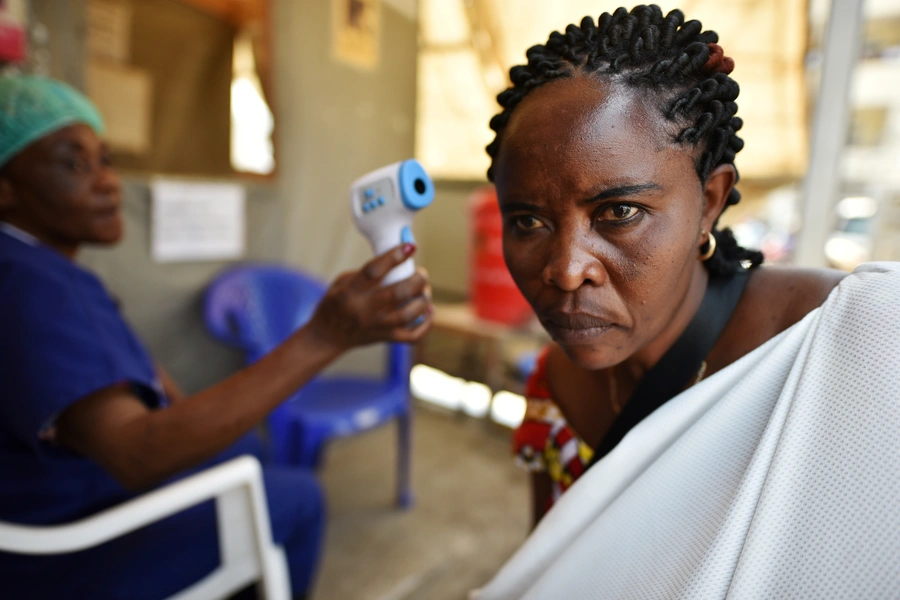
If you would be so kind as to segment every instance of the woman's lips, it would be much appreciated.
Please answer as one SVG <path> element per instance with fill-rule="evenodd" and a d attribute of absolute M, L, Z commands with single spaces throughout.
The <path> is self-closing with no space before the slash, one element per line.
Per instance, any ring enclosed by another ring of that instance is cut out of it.
<path fill-rule="evenodd" d="M 94 214 L 96 218 L 102 220 L 119 217 L 121 213 L 121 206 L 119 202 L 99 207 L 94 209 Z"/>
<path fill-rule="evenodd" d="M 583 344 L 595 342 L 613 329 L 616 325 L 607 319 L 588 314 L 555 312 L 541 319 L 543 325 L 555 340 L 564 344 Z"/>

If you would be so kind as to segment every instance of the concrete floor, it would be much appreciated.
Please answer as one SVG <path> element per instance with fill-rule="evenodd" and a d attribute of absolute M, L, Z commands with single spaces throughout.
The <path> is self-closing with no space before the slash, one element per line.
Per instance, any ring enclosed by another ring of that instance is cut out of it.
<path fill-rule="evenodd" d="M 529 501 L 526 474 L 514 466 L 509 451 L 510 433 L 486 422 L 417 407 L 414 424 L 413 482 L 416 505 L 404 512 L 393 507 L 397 434 L 393 424 L 357 437 L 337 441 L 330 445 L 320 477 L 327 494 L 330 514 L 323 561 L 311 600 L 458 600 L 466 598 L 468 591 L 485 583 L 524 540 L 529 526 Z"/>

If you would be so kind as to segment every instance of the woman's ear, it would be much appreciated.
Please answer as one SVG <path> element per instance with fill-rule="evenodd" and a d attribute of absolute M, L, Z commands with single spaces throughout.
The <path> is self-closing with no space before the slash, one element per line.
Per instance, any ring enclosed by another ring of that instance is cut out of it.
<path fill-rule="evenodd" d="M 714 224 L 724 209 L 728 198 L 737 180 L 737 174 L 735 168 L 728 164 L 722 164 L 715 168 L 708 177 L 703 189 L 704 203 L 701 226 L 706 231 L 711 231 Z"/>

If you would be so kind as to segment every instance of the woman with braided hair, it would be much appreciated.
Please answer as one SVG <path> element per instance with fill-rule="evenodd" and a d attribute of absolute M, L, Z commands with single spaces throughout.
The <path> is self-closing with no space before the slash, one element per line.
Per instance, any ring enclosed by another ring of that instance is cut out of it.
<path fill-rule="evenodd" d="M 739 200 L 735 156 L 743 146 L 737 109 L 738 83 L 730 77 L 734 64 L 718 43 L 718 36 L 676 10 L 664 16 L 659 7 L 652 5 L 602 14 L 596 24 L 590 16 L 527 51 L 528 63 L 511 69 L 512 86 L 497 97 L 503 110 L 490 121 L 497 138 L 486 148 L 493 160 L 488 175 L 496 184 L 504 222 L 504 251 L 511 274 L 555 342 L 544 351 L 527 385 L 527 418 L 513 436 L 517 459 L 533 472 L 535 522 L 594 459 L 609 451 L 641 418 L 677 393 L 724 368 L 789 327 L 821 304 L 841 278 L 842 273 L 796 269 L 764 269 L 762 253 L 739 247 L 730 230 L 716 227 L 722 211 Z M 689 352 L 675 342 L 698 335 L 687 326 L 710 310 L 721 316 L 720 332 L 708 321 L 694 324 L 707 338 Z M 646 377 L 672 348 L 683 360 L 648 384 Z M 704 298 L 719 290 L 732 298 L 700 311 Z M 633 399 L 639 398 L 648 406 L 629 411 Z"/>
<path fill-rule="evenodd" d="M 582 20 L 527 51 L 528 63 L 511 69 L 512 86 L 497 97 L 504 110 L 490 122 L 497 138 L 487 147 L 504 223 L 504 253 L 510 273 L 553 339 L 528 386 L 527 417 L 515 436 L 518 457 L 533 470 L 536 531 L 477 596 L 479 600 L 570 598 L 900 598 L 900 525 L 895 506 L 900 493 L 900 265 L 874 262 L 846 275 L 832 271 L 763 267 L 761 254 L 739 247 L 731 233 L 716 226 L 722 211 L 739 200 L 735 156 L 742 146 L 732 67 L 716 35 L 676 10 L 665 16 L 657 6 L 640 6 Z"/>

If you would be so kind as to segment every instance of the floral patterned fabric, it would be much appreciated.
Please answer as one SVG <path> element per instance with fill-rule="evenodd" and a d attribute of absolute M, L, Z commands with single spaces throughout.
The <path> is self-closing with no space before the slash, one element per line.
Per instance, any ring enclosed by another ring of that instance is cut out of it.
<path fill-rule="evenodd" d="M 551 479 L 552 491 L 546 510 L 584 473 L 594 451 L 576 435 L 551 397 L 546 380 L 546 361 L 549 348 L 545 348 L 539 357 L 535 369 L 526 384 L 526 412 L 522 423 L 513 433 L 513 449 L 517 464 L 531 472 L 546 472 Z"/>

